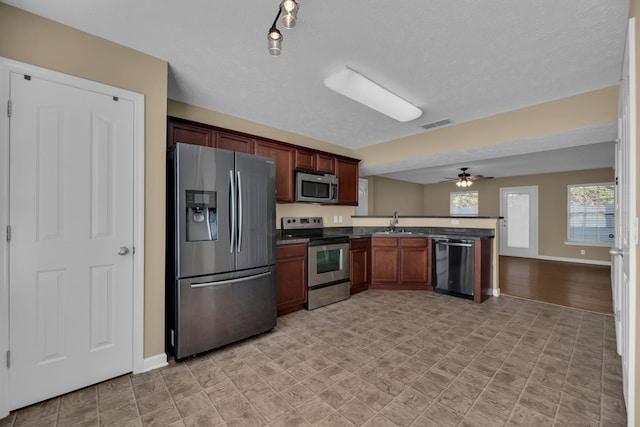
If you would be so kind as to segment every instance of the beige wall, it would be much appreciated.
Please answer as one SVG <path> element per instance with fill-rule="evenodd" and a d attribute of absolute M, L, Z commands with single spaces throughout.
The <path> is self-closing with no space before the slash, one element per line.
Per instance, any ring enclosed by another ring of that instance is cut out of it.
<path fill-rule="evenodd" d="M 0 3 L 0 56 L 140 93 L 145 96 L 145 280 L 144 356 L 148 357 L 164 352 L 164 310 L 165 172 L 166 110 L 167 86 L 167 62 L 125 47 Z"/>
<path fill-rule="evenodd" d="M 423 185 L 376 176 L 365 177 L 369 182 L 369 215 L 391 215 L 395 212 L 402 216 L 416 216 L 423 215 L 423 202 L 424 194 Z"/>
<path fill-rule="evenodd" d="M 536 105 L 489 117 L 425 132 L 404 138 L 362 148 L 356 151 L 356 157 L 362 159 L 362 167 L 411 158 L 427 156 L 434 154 L 496 144 L 604 124 L 617 122 L 617 109 L 618 87 L 616 86 Z"/>
<path fill-rule="evenodd" d="M 603 261 L 610 261 L 607 247 L 577 246 L 563 244 L 567 237 L 567 185 L 574 184 L 612 182 L 614 178 L 613 168 L 535 175 L 506 178 L 482 180 L 474 182 L 472 189 L 478 191 L 479 199 L 479 216 L 500 216 L 500 188 L 524 186 L 538 186 L 539 201 L 539 255 L 544 256 Z M 452 183 L 424 185 L 424 215 L 449 215 L 449 208 L 450 192 L 460 190 Z M 580 254 L 581 248 L 586 251 L 585 255 Z"/>
<path fill-rule="evenodd" d="M 640 97 L 640 93 L 638 93 L 638 83 L 640 80 L 640 0 L 631 0 L 630 9 L 630 18 L 635 18 L 635 25 L 636 29 L 635 38 L 635 65 L 636 73 L 635 78 L 636 82 L 635 105 L 636 116 L 635 120 L 636 124 L 636 129 L 640 121 L 640 107 L 639 103 Z M 634 405 L 635 411 L 635 418 L 629 422 L 629 425 L 640 425 L 640 327 L 635 327 L 635 352 L 636 356 L 635 361 L 635 389 L 634 387 L 635 399 Z M 635 283 L 631 283 L 631 286 L 637 286 L 637 281 L 640 276 L 640 251 L 636 251 L 636 278 Z M 632 143 L 636 148 L 636 169 L 640 164 L 640 151 L 637 146 L 637 136 L 633 134 L 636 138 Z M 636 191 L 636 216 L 640 211 L 640 194 Z M 636 307 L 640 309 L 640 292 L 636 292 Z"/>

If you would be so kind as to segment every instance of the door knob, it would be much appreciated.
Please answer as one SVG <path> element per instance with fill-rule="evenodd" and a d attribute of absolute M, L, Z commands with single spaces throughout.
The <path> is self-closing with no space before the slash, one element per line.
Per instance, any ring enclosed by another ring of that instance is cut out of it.
<path fill-rule="evenodd" d="M 117 253 L 119 255 L 123 256 L 128 254 L 129 252 L 129 248 L 127 247 L 120 247 Z"/>
<path fill-rule="evenodd" d="M 612 248 L 609 250 L 609 254 L 612 256 L 623 256 L 623 250 L 620 248 Z"/>

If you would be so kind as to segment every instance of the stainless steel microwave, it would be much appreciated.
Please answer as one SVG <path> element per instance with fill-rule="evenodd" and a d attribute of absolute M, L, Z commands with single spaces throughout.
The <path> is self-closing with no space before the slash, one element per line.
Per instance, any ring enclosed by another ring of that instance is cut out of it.
<path fill-rule="evenodd" d="M 296 171 L 295 190 L 295 202 L 305 202 L 325 204 L 334 204 L 338 202 L 338 179 L 335 175 L 327 174 L 318 174 Z"/>

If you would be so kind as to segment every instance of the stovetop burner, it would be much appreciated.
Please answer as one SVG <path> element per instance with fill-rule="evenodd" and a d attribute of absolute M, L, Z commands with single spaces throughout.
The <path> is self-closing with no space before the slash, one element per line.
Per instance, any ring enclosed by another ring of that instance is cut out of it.
<path fill-rule="evenodd" d="M 336 235 L 331 233 L 327 233 L 323 227 L 323 217 L 282 217 L 281 224 L 282 239 L 309 238 L 309 246 L 315 246 L 323 244 L 344 243 L 349 242 L 349 237 L 344 235 Z"/>

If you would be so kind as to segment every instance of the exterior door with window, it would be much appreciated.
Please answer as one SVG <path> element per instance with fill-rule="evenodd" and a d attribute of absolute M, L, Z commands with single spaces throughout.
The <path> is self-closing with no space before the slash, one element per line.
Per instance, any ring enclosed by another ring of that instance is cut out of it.
<path fill-rule="evenodd" d="M 503 218 L 502 223 L 500 241 L 500 254 L 506 256 L 513 256 L 534 258 L 538 256 L 538 186 L 529 186 L 527 187 L 513 187 L 500 189 L 501 196 L 500 211 Z"/>

